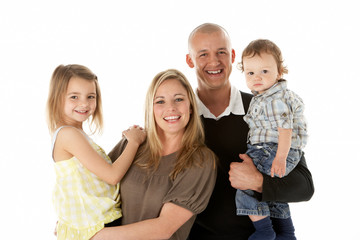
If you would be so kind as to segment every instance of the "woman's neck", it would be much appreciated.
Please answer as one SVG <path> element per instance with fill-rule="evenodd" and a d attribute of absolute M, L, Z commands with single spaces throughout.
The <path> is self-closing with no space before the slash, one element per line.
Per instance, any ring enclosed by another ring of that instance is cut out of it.
<path fill-rule="evenodd" d="M 181 148 L 181 143 L 183 134 L 176 134 L 178 135 L 164 136 L 160 137 L 160 138 L 162 145 L 162 156 L 164 156 L 168 155 L 177 151 Z"/>

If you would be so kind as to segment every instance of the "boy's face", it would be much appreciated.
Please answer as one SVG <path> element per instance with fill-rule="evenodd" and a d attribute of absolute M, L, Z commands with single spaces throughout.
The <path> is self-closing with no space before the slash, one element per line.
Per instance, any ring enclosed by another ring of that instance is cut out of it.
<path fill-rule="evenodd" d="M 271 54 L 265 53 L 261 53 L 261 55 L 249 56 L 244 57 L 243 60 L 244 72 L 247 84 L 250 90 L 258 92 L 261 94 L 271 87 L 281 78 L 281 74 L 279 74 L 276 62 L 274 58 Z"/>

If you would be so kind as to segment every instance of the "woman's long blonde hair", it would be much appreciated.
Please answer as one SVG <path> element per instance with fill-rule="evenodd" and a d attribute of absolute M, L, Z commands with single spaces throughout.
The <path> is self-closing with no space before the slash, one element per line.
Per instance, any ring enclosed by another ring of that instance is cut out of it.
<path fill-rule="evenodd" d="M 205 136 L 201 120 L 198 114 L 198 110 L 195 95 L 191 86 L 186 77 L 179 71 L 175 69 L 168 69 L 157 74 L 151 83 L 146 96 L 145 111 L 145 128 L 147 131 L 147 139 L 138 152 L 138 157 L 142 156 L 148 158 L 148 162 L 140 164 L 136 161 L 136 163 L 145 168 L 154 170 L 159 166 L 162 149 L 162 144 L 158 135 L 156 125 L 153 108 L 155 95 L 160 85 L 165 81 L 171 79 L 178 80 L 185 88 L 189 98 L 191 113 L 189 121 L 185 129 L 180 149 L 177 154 L 177 160 L 173 170 L 169 176 L 173 179 L 184 169 L 190 167 L 195 164 L 201 164 L 205 157 L 210 155 L 205 153 L 210 152 L 213 154 L 205 145 Z"/>
<path fill-rule="evenodd" d="M 69 65 L 59 65 L 54 71 L 50 82 L 49 93 L 47 102 L 46 111 L 48 126 L 50 133 L 53 133 L 58 127 L 59 122 L 63 119 L 64 104 L 65 96 L 69 82 L 72 77 L 78 77 L 95 83 L 96 91 L 96 109 L 93 114 L 90 121 L 90 125 L 95 125 L 93 132 L 97 131 L 101 132 L 103 125 L 102 103 L 101 94 L 100 88 L 98 82 L 97 77 L 91 70 L 84 66 L 75 64 Z"/>

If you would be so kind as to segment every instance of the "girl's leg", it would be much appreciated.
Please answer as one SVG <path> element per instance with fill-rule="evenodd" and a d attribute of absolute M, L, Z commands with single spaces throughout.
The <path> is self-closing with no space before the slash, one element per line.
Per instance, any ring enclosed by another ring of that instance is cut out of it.
<path fill-rule="evenodd" d="M 274 229 L 276 233 L 276 240 L 296 240 L 295 234 L 295 230 L 291 217 L 290 217 L 286 219 L 272 218 L 271 217 L 272 224 L 273 222 Z"/>
<path fill-rule="evenodd" d="M 249 237 L 249 240 L 274 240 L 276 236 L 276 235 L 272 227 L 272 223 L 269 216 L 261 216 L 249 215 L 249 216 L 252 221 L 255 228 L 255 232 Z"/>

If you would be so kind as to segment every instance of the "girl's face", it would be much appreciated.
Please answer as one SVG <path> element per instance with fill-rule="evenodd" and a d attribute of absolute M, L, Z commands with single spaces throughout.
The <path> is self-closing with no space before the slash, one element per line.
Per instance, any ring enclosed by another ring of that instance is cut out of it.
<path fill-rule="evenodd" d="M 168 79 L 163 82 L 159 87 L 156 92 L 154 99 L 153 106 L 155 119 L 157 127 L 157 131 L 160 136 L 182 136 L 189 121 L 191 112 L 190 107 L 190 101 L 186 90 L 182 84 L 178 80 L 174 79 Z"/>
<path fill-rule="evenodd" d="M 96 108 L 96 89 L 95 82 L 87 80 L 78 77 L 74 77 L 70 79 L 65 96 L 64 105 L 64 124 L 74 126 L 78 128 L 82 129 L 82 123 L 88 119 L 94 112 Z"/>
<path fill-rule="evenodd" d="M 265 53 L 261 53 L 261 55 L 256 55 L 252 57 L 244 57 L 243 60 L 244 71 L 247 84 L 250 90 L 255 91 L 262 93 L 274 85 L 281 77 L 277 69 L 277 65 L 275 59 L 271 54 Z"/>

